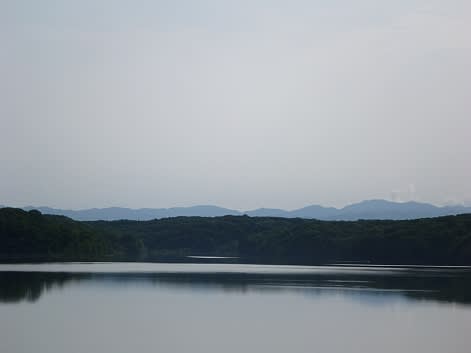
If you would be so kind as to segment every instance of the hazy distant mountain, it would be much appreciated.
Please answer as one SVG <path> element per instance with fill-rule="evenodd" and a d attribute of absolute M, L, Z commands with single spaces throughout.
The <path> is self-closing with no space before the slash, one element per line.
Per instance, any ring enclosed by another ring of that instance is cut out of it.
<path fill-rule="evenodd" d="M 325 207 L 318 205 L 311 205 L 300 209 L 294 210 L 290 212 L 290 217 L 308 218 L 325 219 L 335 219 L 336 215 L 339 210 L 335 208 L 331 207 Z"/>
<path fill-rule="evenodd" d="M 192 216 L 211 217 L 229 215 L 241 215 L 241 212 L 210 205 L 202 205 L 200 206 L 152 209 L 152 208 L 133 209 L 116 207 L 104 208 L 98 208 L 79 210 L 65 210 L 46 207 L 35 207 L 29 206 L 23 208 L 26 210 L 36 209 L 46 214 L 64 215 L 73 219 L 82 221 L 103 220 L 119 220 L 123 219 L 132 220 L 147 220 L 164 218 L 182 216 Z"/>
<path fill-rule="evenodd" d="M 400 203 L 383 200 L 367 200 L 355 204 L 349 205 L 339 210 L 332 219 L 346 220 L 369 219 L 412 219 L 450 215 L 465 213 L 471 213 L 471 207 L 457 206 L 438 207 L 430 204 L 415 202 L 408 202 Z"/>
<path fill-rule="evenodd" d="M 212 217 L 228 215 L 241 215 L 245 214 L 252 217 L 268 217 L 301 218 L 325 220 L 347 220 L 370 219 L 391 219 L 395 220 L 434 217 L 467 213 L 471 213 L 471 207 L 459 206 L 452 206 L 438 207 L 430 204 L 415 202 L 407 202 L 401 203 L 382 200 L 367 200 L 344 207 L 340 209 L 313 205 L 290 211 L 279 209 L 262 208 L 243 212 L 236 210 L 209 205 L 194 206 L 190 207 L 160 208 L 155 209 L 151 208 L 134 209 L 114 207 L 97 209 L 71 210 L 54 209 L 47 207 L 24 207 L 25 210 L 38 209 L 41 213 L 63 215 L 78 220 L 86 221 L 97 220 L 117 220 L 121 219 L 136 220 L 147 220 L 181 216 L 191 216 Z"/>
<path fill-rule="evenodd" d="M 244 212 L 244 214 L 245 214 L 252 217 L 282 217 L 287 218 L 285 217 L 290 217 L 290 212 L 282 209 L 262 208 Z"/>
<path fill-rule="evenodd" d="M 428 204 L 413 202 L 399 203 L 382 200 L 367 200 L 369 201 L 364 201 L 344 207 L 336 214 L 336 217 L 346 220 L 367 219 L 379 219 L 384 218 L 405 219 L 431 217 L 442 215 L 441 208 Z"/>
<path fill-rule="evenodd" d="M 262 208 L 250 211 L 244 212 L 246 215 L 254 217 L 273 217 L 296 218 L 308 218 L 325 219 L 329 219 L 329 217 L 335 216 L 336 212 L 338 212 L 338 209 L 330 207 L 329 208 L 317 205 L 312 205 L 303 208 L 290 211 L 279 209 Z"/>

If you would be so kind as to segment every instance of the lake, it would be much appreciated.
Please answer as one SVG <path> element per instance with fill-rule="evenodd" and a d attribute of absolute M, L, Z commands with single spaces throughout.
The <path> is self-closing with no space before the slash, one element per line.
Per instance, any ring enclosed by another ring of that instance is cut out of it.
<path fill-rule="evenodd" d="M 471 353 L 471 268 L 376 266 L 321 266 L 317 267 L 227 264 L 75 263 L 62 264 L 0 264 L 0 353 L 60 353 L 199 352 L 251 352 L 394 353 Z"/>

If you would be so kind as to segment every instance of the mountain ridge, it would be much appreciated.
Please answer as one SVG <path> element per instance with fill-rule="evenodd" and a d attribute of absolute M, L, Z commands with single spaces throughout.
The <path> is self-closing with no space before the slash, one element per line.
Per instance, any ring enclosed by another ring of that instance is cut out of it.
<path fill-rule="evenodd" d="M 458 205 L 452 206 L 437 206 L 430 204 L 413 201 L 405 202 L 395 202 L 378 199 L 373 199 L 351 204 L 341 208 L 329 207 L 318 205 L 310 205 L 294 210 L 287 210 L 272 208 L 260 208 L 246 211 L 242 211 L 211 205 L 200 205 L 185 207 L 161 208 L 142 208 L 136 209 L 121 207 L 94 208 L 77 210 L 58 209 L 45 206 L 27 206 L 22 208 L 27 211 L 35 209 L 45 214 L 63 215 L 78 221 L 112 220 L 148 220 L 184 216 L 215 217 L 229 215 L 246 215 L 252 217 L 271 217 L 317 219 L 322 220 L 336 220 L 381 219 L 400 220 L 435 217 L 467 213 L 471 213 L 471 207 Z"/>

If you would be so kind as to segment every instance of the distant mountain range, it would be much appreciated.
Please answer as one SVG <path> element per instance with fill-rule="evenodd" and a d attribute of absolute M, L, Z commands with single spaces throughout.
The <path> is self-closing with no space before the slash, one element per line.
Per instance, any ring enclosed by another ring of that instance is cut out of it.
<path fill-rule="evenodd" d="M 425 203 L 413 202 L 405 202 L 401 203 L 382 200 L 367 200 L 341 208 L 325 207 L 317 205 L 313 205 L 298 209 L 289 211 L 281 209 L 262 208 L 249 211 L 241 211 L 209 205 L 204 205 L 188 207 L 162 208 L 147 208 L 135 209 L 115 207 L 105 208 L 96 208 L 80 210 L 67 210 L 44 207 L 37 207 L 29 206 L 22 209 L 27 210 L 36 209 L 45 214 L 63 215 L 79 221 L 108 220 L 147 220 L 181 216 L 191 216 L 212 217 L 228 215 L 247 215 L 253 217 L 269 217 L 300 218 L 326 220 L 388 219 L 395 220 L 412 219 L 471 213 L 471 207 L 459 206 L 461 205 L 440 207 Z"/>

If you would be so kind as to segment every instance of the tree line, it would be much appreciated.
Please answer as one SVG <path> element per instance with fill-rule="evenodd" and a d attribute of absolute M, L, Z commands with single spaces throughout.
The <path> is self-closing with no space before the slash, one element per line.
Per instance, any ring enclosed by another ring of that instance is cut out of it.
<path fill-rule="evenodd" d="M 173 259 L 181 259 L 189 255 L 210 255 L 239 257 L 240 261 L 275 263 L 317 264 L 337 262 L 355 262 L 411 264 L 471 264 L 471 214 L 397 221 L 387 220 L 329 221 L 264 217 L 233 216 L 213 217 L 178 217 L 147 221 L 108 221 L 78 222 L 62 216 L 44 215 L 35 210 L 27 212 L 20 209 L 4 208 L 0 210 L 0 260 L 94 260 L 169 261 Z"/>

